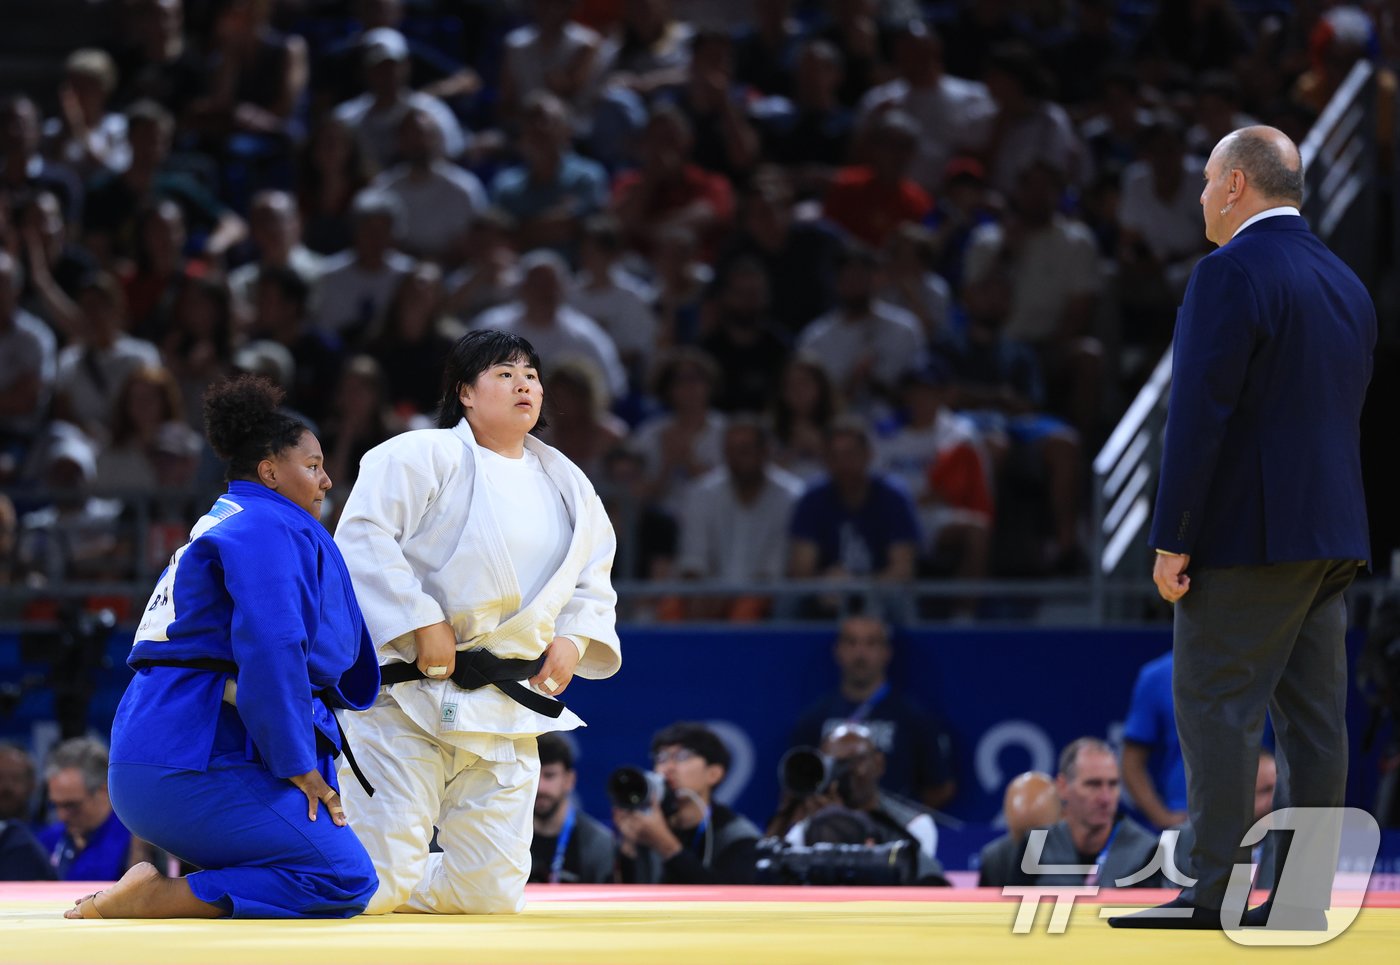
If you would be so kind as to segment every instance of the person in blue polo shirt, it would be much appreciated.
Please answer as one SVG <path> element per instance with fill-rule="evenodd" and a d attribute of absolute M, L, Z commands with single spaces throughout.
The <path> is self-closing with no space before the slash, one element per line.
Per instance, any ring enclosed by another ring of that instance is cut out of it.
<path fill-rule="evenodd" d="M 118 879 L 134 862 L 132 834 L 113 811 L 108 794 L 108 751 L 98 740 L 83 737 L 64 741 L 51 751 L 46 762 L 45 775 L 49 805 L 57 819 L 35 835 L 48 858 L 54 876 L 60 880 L 105 881 Z"/>

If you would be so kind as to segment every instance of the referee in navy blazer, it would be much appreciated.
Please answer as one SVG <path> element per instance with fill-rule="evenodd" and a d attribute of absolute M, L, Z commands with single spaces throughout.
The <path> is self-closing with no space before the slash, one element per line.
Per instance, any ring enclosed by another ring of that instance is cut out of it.
<path fill-rule="evenodd" d="M 1250 861 L 1240 841 L 1253 822 L 1252 795 L 1266 710 L 1273 716 L 1280 775 L 1276 800 L 1297 807 L 1342 807 L 1347 773 L 1345 590 L 1370 555 L 1359 446 L 1359 421 L 1372 369 L 1378 323 L 1371 297 L 1357 276 L 1315 237 L 1299 213 L 1303 182 L 1299 150 L 1280 130 L 1250 126 L 1223 137 L 1207 161 L 1202 201 L 1206 237 L 1219 247 L 1197 263 L 1185 293 L 1174 336 L 1173 378 L 1151 543 L 1157 554 L 1153 579 L 1163 598 L 1174 603 L 1174 705 L 1187 776 L 1190 820 L 1198 835 L 1191 855 L 1198 881 L 1171 904 L 1177 918 L 1144 913 L 1110 920 L 1117 927 L 1220 928 L 1220 910 L 1233 865 Z M 1324 928 L 1328 893 L 1317 888 L 1301 908 L 1287 908 L 1287 918 Z M 1263 924 L 1280 909 L 1267 904 L 1245 912 L 1243 924 Z"/>

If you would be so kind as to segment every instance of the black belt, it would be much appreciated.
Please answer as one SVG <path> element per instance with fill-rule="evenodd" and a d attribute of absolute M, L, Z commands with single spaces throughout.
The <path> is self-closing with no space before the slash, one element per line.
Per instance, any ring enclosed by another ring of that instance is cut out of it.
<path fill-rule="evenodd" d="M 461 689 L 469 691 L 492 685 L 526 708 L 553 719 L 560 716 L 564 708 L 562 702 L 544 696 L 519 683 L 539 674 L 545 661 L 544 654 L 533 660 L 501 658 L 482 648 L 457 652 L 454 672 L 450 678 Z M 443 678 L 429 677 L 420 670 L 415 663 L 395 662 L 381 666 L 381 684 L 391 685 L 414 680 L 438 680 Z"/>
<path fill-rule="evenodd" d="M 341 745 L 339 750 L 320 731 L 316 729 L 318 752 L 329 752 L 332 759 L 338 757 L 342 748 L 353 774 L 369 796 L 373 796 L 375 791 L 366 778 L 353 755 L 348 738 L 328 696 L 334 696 L 331 690 L 323 690 L 316 693 L 327 706 L 336 725 Z M 196 658 L 187 660 L 173 659 L 144 659 L 132 664 L 133 668 L 138 670 L 150 667 L 172 667 L 186 669 L 194 669 L 226 674 L 237 678 L 239 669 L 236 663 L 215 658 Z"/>

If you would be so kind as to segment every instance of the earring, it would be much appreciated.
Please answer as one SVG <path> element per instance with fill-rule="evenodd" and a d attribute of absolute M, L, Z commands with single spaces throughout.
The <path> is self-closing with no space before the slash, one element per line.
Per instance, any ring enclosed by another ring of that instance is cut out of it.
<path fill-rule="evenodd" d="M 1224 207 L 1220 209 L 1219 214 L 1222 216 L 1227 215 L 1232 209 L 1234 205 L 1234 202 L 1228 202 Z"/>

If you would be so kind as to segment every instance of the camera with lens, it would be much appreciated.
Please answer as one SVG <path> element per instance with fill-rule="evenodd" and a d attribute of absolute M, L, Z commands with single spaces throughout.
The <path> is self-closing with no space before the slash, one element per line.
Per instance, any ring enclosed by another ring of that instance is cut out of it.
<path fill-rule="evenodd" d="M 782 788 L 794 797 L 801 798 L 825 792 L 834 785 L 843 800 L 848 800 L 847 786 L 850 771 L 849 762 L 835 759 L 810 746 L 796 746 L 787 751 L 779 761 L 779 778 Z"/>
<path fill-rule="evenodd" d="M 756 884 L 831 886 L 902 886 L 915 884 L 918 874 L 918 847 L 911 841 L 897 840 L 879 844 L 859 844 L 822 842 L 809 845 L 794 845 L 775 837 L 766 837 L 757 842 Z"/>
<path fill-rule="evenodd" d="M 636 767 L 624 766 L 612 772 L 606 781 L 606 793 L 612 805 L 620 810 L 639 811 L 647 810 L 655 804 L 659 804 L 663 814 L 669 817 L 677 811 L 678 803 L 674 794 L 660 775 L 653 771 L 644 771 Z"/>

